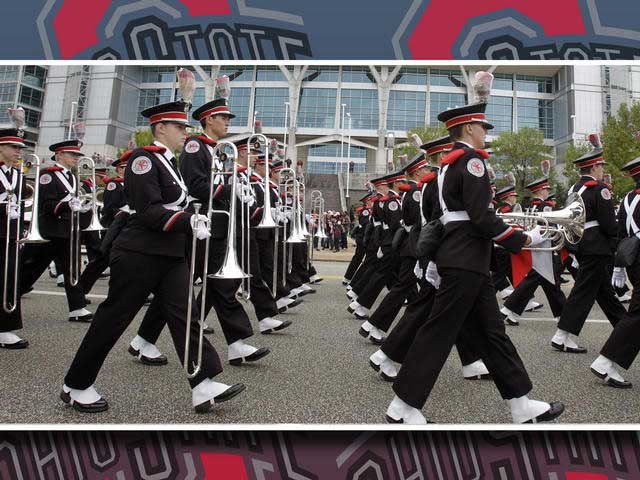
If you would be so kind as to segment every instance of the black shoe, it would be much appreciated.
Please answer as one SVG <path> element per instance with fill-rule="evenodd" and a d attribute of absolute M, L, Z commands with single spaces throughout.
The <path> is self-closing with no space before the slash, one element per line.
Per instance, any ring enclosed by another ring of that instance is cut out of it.
<path fill-rule="evenodd" d="M 313 294 L 317 293 L 317 290 L 312 288 L 308 290 L 305 290 L 306 294 Z"/>
<path fill-rule="evenodd" d="M 346 286 L 350 283 L 347 281 L 342 281 L 342 285 L 344 286 Z"/>
<path fill-rule="evenodd" d="M 153 300 L 154 297 L 151 293 L 147 298 L 144 303 L 144 306 L 149 306 Z"/>
<path fill-rule="evenodd" d="M 511 319 L 508 315 L 504 315 L 503 313 L 503 321 L 506 325 L 515 326 L 519 326 L 519 322 L 516 320 Z"/>
<path fill-rule="evenodd" d="M 90 305 L 92 303 L 90 299 L 89 298 L 85 296 L 84 300 L 86 305 Z"/>
<path fill-rule="evenodd" d="M 58 286 L 56 287 L 60 287 L 63 288 L 64 286 L 64 282 L 59 283 L 55 284 Z"/>
<path fill-rule="evenodd" d="M 632 388 L 632 383 L 624 380 L 622 382 L 609 377 L 607 374 L 603 374 L 599 372 L 593 368 L 591 368 L 592 373 L 593 373 L 599 378 L 603 380 L 605 384 L 614 388 L 619 388 L 623 389 Z"/>
<path fill-rule="evenodd" d="M 533 419 L 523 422 L 526 423 L 531 423 L 548 422 L 553 420 L 560 416 L 564 412 L 565 408 L 564 404 L 561 402 L 551 402 L 549 410 L 539 415 Z"/>
<path fill-rule="evenodd" d="M 71 394 L 63 391 L 62 390 L 60 394 L 60 398 L 64 403 L 73 407 L 77 411 L 84 413 L 96 413 L 106 411 L 108 408 L 108 404 L 104 398 L 101 398 L 97 401 L 90 404 L 83 404 L 75 401 L 71 399 L 70 395 Z"/>
<path fill-rule="evenodd" d="M 93 313 L 89 313 L 89 314 L 71 317 L 69 317 L 68 321 L 73 322 L 90 323 L 92 321 L 93 317 Z"/>
<path fill-rule="evenodd" d="M 168 364 L 168 358 L 164 355 L 154 358 L 148 357 L 140 354 L 140 352 L 130 345 L 128 349 L 128 353 L 135 357 L 142 363 L 146 365 L 155 366 L 159 366 Z"/>
<path fill-rule="evenodd" d="M 22 339 L 17 342 L 12 343 L 10 344 L 0 343 L 0 348 L 11 350 L 25 349 L 29 346 L 29 342 L 26 340 Z"/>
<path fill-rule="evenodd" d="M 573 348 L 575 347 L 568 347 L 563 344 L 559 344 L 555 342 L 551 342 L 552 347 L 556 349 L 557 350 L 568 353 L 576 353 L 578 354 L 587 353 L 587 349 L 583 347 Z"/>
<path fill-rule="evenodd" d="M 353 308 L 349 306 L 347 309 L 347 310 L 349 314 L 353 314 L 355 310 L 354 308 L 353 310 Z"/>
<path fill-rule="evenodd" d="M 282 330 L 290 326 L 292 323 L 290 320 L 286 320 L 282 322 L 282 324 L 276 327 L 263 331 L 261 331 L 261 334 L 270 334 L 274 332 Z"/>
<path fill-rule="evenodd" d="M 261 347 L 252 354 L 245 357 L 237 358 L 229 361 L 230 364 L 234 366 L 238 366 L 245 362 L 254 362 L 264 357 L 270 353 L 269 349 L 265 347 Z"/>
<path fill-rule="evenodd" d="M 387 423 L 394 424 L 404 424 L 404 420 L 402 418 L 398 420 L 394 419 L 395 418 L 388 416 L 390 415 L 385 414 L 385 418 L 387 422 Z M 432 422 L 428 420 L 426 420 L 426 423 L 429 424 L 433 424 L 436 422 Z"/>
<path fill-rule="evenodd" d="M 465 380 L 477 381 L 478 380 L 490 380 L 492 379 L 491 374 L 487 373 L 488 374 L 473 375 L 475 376 L 468 377 L 464 377 Z"/>
<path fill-rule="evenodd" d="M 317 279 L 312 281 L 311 282 L 311 279 L 309 283 L 313 284 L 317 284 L 323 281 L 323 278 L 321 277 Z"/>
<path fill-rule="evenodd" d="M 278 309 L 278 313 L 283 313 L 299 305 L 303 302 L 301 299 L 296 299 L 291 303 Z"/>
<path fill-rule="evenodd" d="M 354 314 L 355 318 L 357 318 L 359 320 L 368 320 L 369 318 L 369 316 L 367 315 L 362 315 L 355 313 Z"/>
<path fill-rule="evenodd" d="M 570 280 L 566 279 L 562 277 L 560 279 L 560 284 L 565 284 L 570 283 Z"/>
<path fill-rule="evenodd" d="M 203 331 L 204 334 L 213 334 L 215 333 L 214 328 L 207 325 L 206 325 Z"/>
<path fill-rule="evenodd" d="M 235 397 L 246 389 L 245 385 L 241 383 L 238 383 L 231 386 L 226 390 L 217 396 L 213 398 L 213 404 L 210 400 L 194 407 L 196 413 L 200 414 L 209 412 L 214 405 L 230 400 Z"/>

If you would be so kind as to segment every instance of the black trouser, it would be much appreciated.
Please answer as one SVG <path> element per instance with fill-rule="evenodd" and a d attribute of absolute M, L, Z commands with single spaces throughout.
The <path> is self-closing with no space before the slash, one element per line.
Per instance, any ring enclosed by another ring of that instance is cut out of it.
<path fill-rule="evenodd" d="M 208 277 L 207 280 L 204 318 L 206 318 L 212 308 L 214 308 L 228 345 L 238 340 L 251 337 L 253 332 L 249 318 L 242 305 L 236 297 L 236 293 L 241 283 L 241 279 L 220 279 Z M 226 239 L 211 239 L 209 251 L 208 276 L 217 273 L 223 263 L 227 245 Z M 205 241 L 197 241 L 196 268 L 196 278 L 203 275 Z M 197 297 L 198 305 L 201 305 L 202 289 Z M 237 245 L 241 245 L 238 240 Z"/>
<path fill-rule="evenodd" d="M 522 314 L 530 300 L 534 297 L 535 291 L 541 286 L 545 294 L 554 317 L 559 317 L 562 313 L 564 306 L 566 302 L 566 298 L 560 287 L 560 274 L 561 264 L 554 259 L 553 264 L 555 283 L 550 282 L 536 271 L 531 269 L 527 275 L 514 290 L 504 303 L 504 306 L 518 315 Z"/>
<path fill-rule="evenodd" d="M 401 262 L 398 273 L 398 280 L 384 298 L 368 321 L 377 328 L 385 332 L 387 332 L 406 300 L 410 297 L 415 300 L 417 293 L 417 280 L 414 273 L 414 268 L 417 260 L 412 257 L 400 257 Z M 362 305 L 360 296 L 357 301 Z M 367 301 L 366 295 L 363 301 Z"/>
<path fill-rule="evenodd" d="M 626 311 L 618 299 L 611 283 L 613 263 L 613 258 L 608 256 L 577 256 L 579 265 L 574 286 L 570 293 L 559 321 L 558 328 L 566 331 L 572 334 L 579 335 L 593 306 L 596 301 L 612 325 L 616 325 L 622 318 Z"/>
<path fill-rule="evenodd" d="M 275 239 L 273 235 L 265 238 L 257 238 L 258 252 L 258 256 L 260 264 L 260 270 L 263 280 L 270 292 L 273 292 L 273 284 L 274 280 L 273 276 L 274 272 L 274 251 Z M 276 288 L 276 298 L 281 298 L 278 294 L 279 289 Z M 278 251 L 278 258 L 281 258 L 281 251 Z"/>
<path fill-rule="evenodd" d="M 250 240 L 250 251 L 249 258 L 251 279 L 250 277 L 250 300 L 255 310 L 258 321 L 269 317 L 273 317 L 278 314 L 278 309 L 269 289 L 267 285 L 263 280 L 263 274 L 261 270 L 261 266 L 259 248 L 259 242 L 253 235 Z"/>
<path fill-rule="evenodd" d="M 389 250 L 380 261 L 377 269 L 371 276 L 367 285 L 358 296 L 357 301 L 360 305 L 366 308 L 371 308 L 379 295 L 386 285 L 390 290 L 397 282 L 397 272 L 399 256 Z"/>
<path fill-rule="evenodd" d="M 356 294 L 360 294 L 367 284 L 370 279 L 370 277 L 378 268 L 380 261 L 377 257 L 377 247 L 375 250 L 367 249 L 364 260 L 352 278 L 350 284 L 353 290 Z"/>
<path fill-rule="evenodd" d="M 441 269 L 440 273 L 442 278 L 429 318 L 420 329 L 406 356 L 393 387 L 396 394 L 404 401 L 415 408 L 422 409 L 462 329 L 473 340 L 473 344 L 484 361 L 503 399 L 517 398 L 527 394 L 531 390 L 532 385 L 523 363 L 510 339 L 506 334 L 495 295 L 495 291 L 489 277 L 478 273 L 454 269 Z"/>
<path fill-rule="evenodd" d="M 7 313 L 4 308 L 4 301 L 0 306 L 0 333 L 21 329 L 23 326 L 21 312 L 20 269 L 20 265 L 18 261 L 18 277 L 17 282 L 14 282 L 14 275 L 16 271 L 16 240 L 12 238 L 9 242 L 8 267 L 6 271 L 7 282 L 5 287 L 5 262 L 7 258 L 5 254 L 6 238 L 0 238 L 0 299 L 3 298 L 4 289 L 7 288 L 7 305 L 10 309 L 13 305 L 14 292 L 16 292 L 15 310 L 11 313 Z M 21 254 L 18 250 L 18 260 Z"/>
<path fill-rule="evenodd" d="M 507 250 L 501 247 L 495 247 L 495 252 L 496 268 L 494 272 L 492 272 L 492 282 L 494 283 L 496 290 L 500 291 L 509 287 L 511 281 L 512 284 L 512 278 L 511 255 Z"/>
<path fill-rule="evenodd" d="M 640 258 L 637 258 L 633 266 L 626 269 L 628 275 L 633 287 L 632 297 L 630 302 L 628 311 L 616 325 L 601 350 L 602 355 L 626 369 L 630 368 L 640 350 Z"/>
<path fill-rule="evenodd" d="M 91 260 L 89 262 L 82 273 L 80 278 L 79 285 L 84 294 L 87 295 L 91 290 L 104 271 L 106 270 L 109 265 L 109 253 L 104 253 L 100 252 Z"/>
<path fill-rule="evenodd" d="M 150 255 L 114 248 L 111 255 L 109 290 L 107 299 L 101 303 L 65 378 L 65 383 L 68 387 L 76 389 L 85 389 L 94 384 L 98 374 L 108 354 L 144 304 L 150 293 L 154 292 L 154 300 L 161 304 L 162 314 L 161 319 L 167 323 L 179 359 L 183 364 L 186 332 L 189 268 L 185 258 Z M 208 340 L 204 339 L 203 347 L 202 370 L 192 379 L 188 379 L 192 388 L 207 378 L 211 378 L 220 373 L 222 368 L 217 352 Z M 191 321 L 190 332 L 189 365 L 197 361 L 199 324 Z"/>
<path fill-rule="evenodd" d="M 81 238 L 81 242 L 85 245 L 87 256 L 89 262 L 93 261 L 101 255 L 100 244 L 101 246 L 101 239 L 100 232 L 96 231 L 82 231 Z"/>
<path fill-rule="evenodd" d="M 360 266 L 365 256 L 366 250 L 364 246 L 358 245 L 346 271 L 344 277 L 347 281 L 351 281 L 355 273 Z"/>
<path fill-rule="evenodd" d="M 306 242 L 302 243 L 298 243 L 292 244 L 292 260 L 291 264 L 292 268 L 288 275 L 287 279 L 293 288 L 298 288 L 303 284 L 309 282 L 309 276 L 306 261 L 305 251 L 307 246 Z"/>
<path fill-rule="evenodd" d="M 419 330 L 429 317 L 435 298 L 436 290 L 430 283 L 423 279 L 420 283 L 420 290 L 415 300 L 408 305 L 403 315 L 390 333 L 386 338 L 380 348 L 389 358 L 395 362 L 402 364 L 411 345 L 415 339 Z M 481 358 L 473 345 L 473 341 L 462 329 L 455 344 L 462 366 L 470 365 Z"/>
<path fill-rule="evenodd" d="M 47 268 L 52 260 L 56 260 L 58 271 L 58 275 L 63 274 L 64 278 L 64 286 L 70 312 L 82 308 L 86 307 L 85 297 L 80 285 L 71 286 L 70 281 L 70 250 L 69 239 L 61 238 L 50 238 L 48 243 L 36 244 L 27 244 L 23 252 L 24 266 L 21 276 L 21 285 L 22 291 L 28 290 L 38 279 Z M 77 271 L 79 275 L 80 272 L 80 256 L 78 256 Z"/>

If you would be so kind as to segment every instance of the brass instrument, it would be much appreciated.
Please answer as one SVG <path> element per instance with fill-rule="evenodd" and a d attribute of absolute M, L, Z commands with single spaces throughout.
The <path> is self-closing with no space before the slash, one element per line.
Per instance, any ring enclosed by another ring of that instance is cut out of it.
<path fill-rule="evenodd" d="M 525 232 L 531 230 L 537 226 L 541 226 L 544 237 L 551 243 L 551 247 L 528 247 L 524 249 L 535 251 L 558 251 L 564 247 L 565 243 L 577 244 L 583 236 L 586 216 L 586 210 L 581 196 L 573 192 L 567 199 L 567 206 L 561 210 L 549 212 L 540 211 L 534 212 L 515 208 L 513 212 L 497 214 L 509 225 L 523 229 Z"/>

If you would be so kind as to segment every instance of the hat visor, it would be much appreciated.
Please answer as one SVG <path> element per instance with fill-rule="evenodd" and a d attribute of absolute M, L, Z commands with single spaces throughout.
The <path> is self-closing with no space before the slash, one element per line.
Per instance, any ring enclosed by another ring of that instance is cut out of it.
<path fill-rule="evenodd" d="M 486 130 L 491 130 L 495 128 L 494 125 L 493 125 L 485 120 L 478 122 L 481 123 L 485 129 Z"/>
<path fill-rule="evenodd" d="M 186 126 L 188 128 L 195 128 L 194 126 L 189 123 L 185 121 L 164 120 L 163 120 L 162 122 L 156 122 L 159 123 L 174 123 Z"/>
<path fill-rule="evenodd" d="M 7 145 L 16 146 L 20 148 L 27 148 L 27 145 L 23 143 L 19 142 L 1 142 L 0 145 Z"/>

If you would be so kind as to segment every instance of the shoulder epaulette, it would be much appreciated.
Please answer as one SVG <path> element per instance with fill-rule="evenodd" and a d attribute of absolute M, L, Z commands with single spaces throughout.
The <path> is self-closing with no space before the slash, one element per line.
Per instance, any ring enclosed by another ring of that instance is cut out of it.
<path fill-rule="evenodd" d="M 194 137 L 198 140 L 207 145 L 214 146 L 218 143 L 217 142 L 204 135 L 199 135 L 201 136 Z"/>
<path fill-rule="evenodd" d="M 588 188 L 589 188 L 600 185 L 599 184 L 599 182 L 595 180 L 591 180 L 584 183 L 584 185 Z"/>
<path fill-rule="evenodd" d="M 51 172 L 61 171 L 65 170 L 61 167 L 57 166 L 52 166 L 44 169 L 44 171 Z"/>
<path fill-rule="evenodd" d="M 150 145 L 142 147 L 144 150 L 149 152 L 154 153 L 164 154 L 166 150 L 165 148 L 154 145 Z"/>
<path fill-rule="evenodd" d="M 427 184 L 434 180 L 437 176 L 438 175 L 434 172 L 430 172 L 426 174 L 421 178 L 421 182 L 424 186 L 424 184 Z"/>
<path fill-rule="evenodd" d="M 443 159 L 441 163 L 443 166 L 446 165 L 450 165 L 455 163 L 459 158 L 465 154 L 465 150 L 460 148 L 452 151 L 447 154 Z"/>
<path fill-rule="evenodd" d="M 412 190 L 412 186 L 407 184 L 399 186 L 399 190 L 400 190 L 404 192 L 408 192 Z"/>

